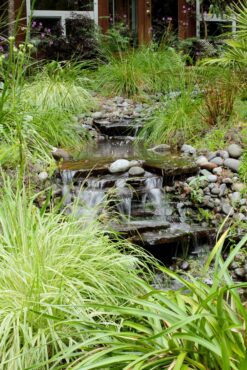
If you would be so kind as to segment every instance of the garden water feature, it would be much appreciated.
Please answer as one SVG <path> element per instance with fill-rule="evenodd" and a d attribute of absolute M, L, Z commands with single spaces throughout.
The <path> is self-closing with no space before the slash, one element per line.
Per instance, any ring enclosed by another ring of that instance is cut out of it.
<path fill-rule="evenodd" d="M 192 160 L 167 151 L 159 153 L 145 148 L 143 144 L 134 142 L 134 136 L 141 127 L 131 122 L 129 131 L 126 122 L 119 122 L 119 131 L 117 124 L 113 124 L 113 132 L 110 128 L 110 124 L 96 119 L 95 128 L 100 134 L 100 140 L 89 142 L 83 151 L 79 153 L 77 158 L 72 161 L 64 161 L 61 166 L 57 181 L 62 187 L 63 201 L 68 211 L 73 207 L 78 217 L 93 218 L 98 216 L 114 230 L 120 232 L 122 236 L 150 251 L 153 255 L 164 261 L 188 249 L 194 248 L 203 243 L 209 244 L 212 233 L 208 229 L 197 224 L 192 224 L 190 220 L 186 218 L 184 208 L 181 208 L 181 202 L 174 201 L 171 196 L 165 192 L 165 185 L 173 184 L 176 179 L 182 179 L 197 173 L 198 169 Z M 130 164 L 128 170 L 111 173 L 109 169 L 110 165 L 119 159 L 128 160 Z M 134 167 L 139 169 L 139 173 L 135 174 Z M 133 168 L 131 172 L 129 168 Z"/>

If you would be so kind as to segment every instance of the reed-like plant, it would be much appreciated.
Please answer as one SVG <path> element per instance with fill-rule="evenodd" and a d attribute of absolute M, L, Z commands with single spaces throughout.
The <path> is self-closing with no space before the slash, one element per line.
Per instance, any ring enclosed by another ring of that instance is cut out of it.
<path fill-rule="evenodd" d="M 247 235 L 236 245 L 225 261 L 221 257 L 222 248 L 227 235 L 225 232 L 219 240 L 212 251 L 202 271 L 207 276 L 210 264 L 214 261 L 214 265 L 211 283 L 207 284 L 202 278 L 194 278 L 189 275 L 185 278 L 165 268 L 161 268 L 164 274 L 180 283 L 182 287 L 179 291 L 170 290 L 162 291 L 153 290 L 137 299 L 130 299 L 128 307 L 99 306 L 108 314 L 115 315 L 116 324 L 108 327 L 103 324 L 97 326 L 95 330 L 89 331 L 91 338 L 82 344 L 80 348 L 84 353 L 78 354 L 78 358 L 67 369 L 80 370 L 106 369 L 123 370 L 165 369 L 182 370 L 190 369 L 199 370 L 245 370 L 247 365 L 247 338 L 246 334 L 247 316 L 246 305 L 240 298 L 239 289 L 247 288 L 247 283 L 238 284 L 233 282 L 228 271 L 229 266 L 236 255 L 247 244 Z"/>
<path fill-rule="evenodd" d="M 147 47 L 136 50 L 132 50 L 124 54 L 112 56 L 106 64 L 99 67 L 94 84 L 97 89 L 108 95 L 122 95 L 131 96 L 138 95 L 142 96 L 146 94 L 165 92 L 178 89 L 184 83 L 184 65 L 179 55 L 172 49 L 165 50 L 161 49 L 156 50 L 151 47 Z"/>
<path fill-rule="evenodd" d="M 148 145 L 165 143 L 169 143 L 176 146 L 184 143 L 195 140 L 197 135 L 202 129 L 200 119 L 199 108 L 201 104 L 201 98 L 193 99 L 191 92 L 187 91 L 188 92 L 182 92 L 181 95 L 165 102 L 162 106 L 155 111 L 151 117 L 145 124 L 138 137 Z"/>
<path fill-rule="evenodd" d="M 138 259 L 143 253 L 115 236 L 115 243 L 107 236 L 103 227 L 97 221 L 89 223 L 82 219 L 76 220 L 55 212 L 46 213 L 44 209 L 40 210 L 35 205 L 35 199 L 31 201 L 24 188 L 16 191 L 10 182 L 1 180 L 2 188 L 0 203 L 0 363 L 1 369 L 51 369 L 52 363 L 51 358 L 59 353 L 73 352 L 73 348 L 82 343 L 88 338 L 88 333 L 81 328 L 83 322 L 86 328 L 94 326 L 101 316 L 101 309 L 93 307 L 93 303 L 113 304 L 117 306 L 125 305 L 127 301 L 122 296 L 132 298 L 145 291 L 137 274 L 143 277 L 148 275 L 148 268 Z M 60 365 L 69 366 L 70 358 L 61 361 Z M 109 315 L 105 323 L 113 321 Z M 76 358 L 77 347 L 74 352 Z"/>
<path fill-rule="evenodd" d="M 83 86 L 83 73 L 80 65 L 66 63 L 65 65 L 56 62 L 52 62 L 44 66 L 41 70 L 34 78 L 33 82 L 28 83 L 23 87 L 22 101 L 29 105 L 33 109 L 43 112 L 53 110 L 72 113 L 81 113 L 95 109 L 96 107 L 95 99 L 91 95 Z"/>

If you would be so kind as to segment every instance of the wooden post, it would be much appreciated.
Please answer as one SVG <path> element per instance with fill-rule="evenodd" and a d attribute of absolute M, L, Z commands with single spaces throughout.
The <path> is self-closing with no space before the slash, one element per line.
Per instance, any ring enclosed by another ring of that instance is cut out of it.
<path fill-rule="evenodd" d="M 138 25 L 138 37 L 139 45 L 146 44 L 150 42 L 151 42 L 152 36 L 152 27 L 151 0 L 143 2 L 143 0 L 137 0 L 137 5 Z"/>
<path fill-rule="evenodd" d="M 23 42 L 25 38 L 26 33 L 25 30 L 27 26 L 26 9 L 26 1 L 24 0 L 13 0 L 14 2 L 14 18 L 13 29 L 16 33 L 16 39 L 17 43 Z"/>
<path fill-rule="evenodd" d="M 178 13 L 179 37 L 180 39 L 184 39 L 197 36 L 196 35 L 196 15 L 195 8 L 186 2 L 186 0 L 178 0 Z"/>
<path fill-rule="evenodd" d="M 109 28 L 109 0 L 98 0 L 98 8 L 99 26 L 100 26 L 103 33 L 106 33 Z"/>

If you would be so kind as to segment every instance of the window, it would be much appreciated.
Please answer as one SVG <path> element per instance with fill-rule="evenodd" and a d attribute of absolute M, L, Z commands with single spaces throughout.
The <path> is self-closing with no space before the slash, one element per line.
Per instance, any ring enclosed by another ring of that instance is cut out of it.
<path fill-rule="evenodd" d="M 61 11 L 59 10 L 68 11 L 93 11 L 94 7 L 94 3 L 93 0 L 35 0 L 31 3 L 34 3 L 34 9 L 37 10 L 48 10 Z"/>
<path fill-rule="evenodd" d="M 38 18 L 45 23 L 49 19 L 58 19 L 60 23 L 61 28 L 63 31 L 64 35 L 66 35 L 66 20 L 72 18 L 72 14 L 75 15 L 82 15 L 94 20 L 98 24 L 98 0 L 26 0 L 27 10 L 27 14 L 30 18 L 31 13 L 33 18 Z"/>

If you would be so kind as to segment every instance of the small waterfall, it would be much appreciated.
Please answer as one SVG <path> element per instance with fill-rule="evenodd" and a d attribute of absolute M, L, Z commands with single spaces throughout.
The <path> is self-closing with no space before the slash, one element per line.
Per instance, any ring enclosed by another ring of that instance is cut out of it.
<path fill-rule="evenodd" d="M 89 178 L 85 180 L 85 185 L 89 188 L 87 189 L 92 189 L 96 191 L 97 190 L 102 190 L 104 189 L 107 182 L 107 180 L 103 179 L 91 178 Z"/>
<path fill-rule="evenodd" d="M 79 199 L 80 199 L 80 203 L 87 209 L 92 209 L 100 205 L 103 201 L 105 196 L 105 192 L 101 190 L 91 189 L 83 189 L 80 194 Z"/>
<path fill-rule="evenodd" d="M 99 209 L 99 206 L 104 204 L 104 202 L 106 195 L 105 190 L 104 192 L 105 181 L 104 179 L 88 178 L 88 179 L 84 181 L 83 185 L 86 185 L 86 187 L 82 186 L 79 191 L 78 197 L 80 206 L 80 212 L 79 210 L 80 215 L 87 215 L 91 217 L 89 218 L 93 218 L 97 213 Z"/>
<path fill-rule="evenodd" d="M 146 179 L 145 183 L 146 191 L 142 199 L 142 204 L 144 209 L 149 203 L 154 209 L 155 215 L 160 216 L 165 216 L 165 210 L 163 202 L 163 188 L 162 190 L 163 181 L 162 177 L 151 177 Z"/>
<path fill-rule="evenodd" d="M 75 175 L 75 171 L 67 170 L 65 170 L 61 172 L 62 184 L 62 190 L 63 204 L 66 205 L 70 204 L 72 200 L 71 187 L 74 175 Z"/>
<path fill-rule="evenodd" d="M 132 203 L 133 193 L 130 188 L 126 186 L 126 180 L 124 179 L 118 179 L 116 182 L 116 188 L 117 196 L 119 199 L 117 206 L 119 213 L 124 216 L 127 216 L 127 219 L 130 220 L 131 214 L 131 209 Z"/>
<path fill-rule="evenodd" d="M 158 177 L 153 177 L 147 178 L 145 182 L 145 187 L 146 185 L 147 190 L 156 188 L 161 189 L 162 189 L 163 183 L 163 179 L 164 178 L 156 176 Z"/>

